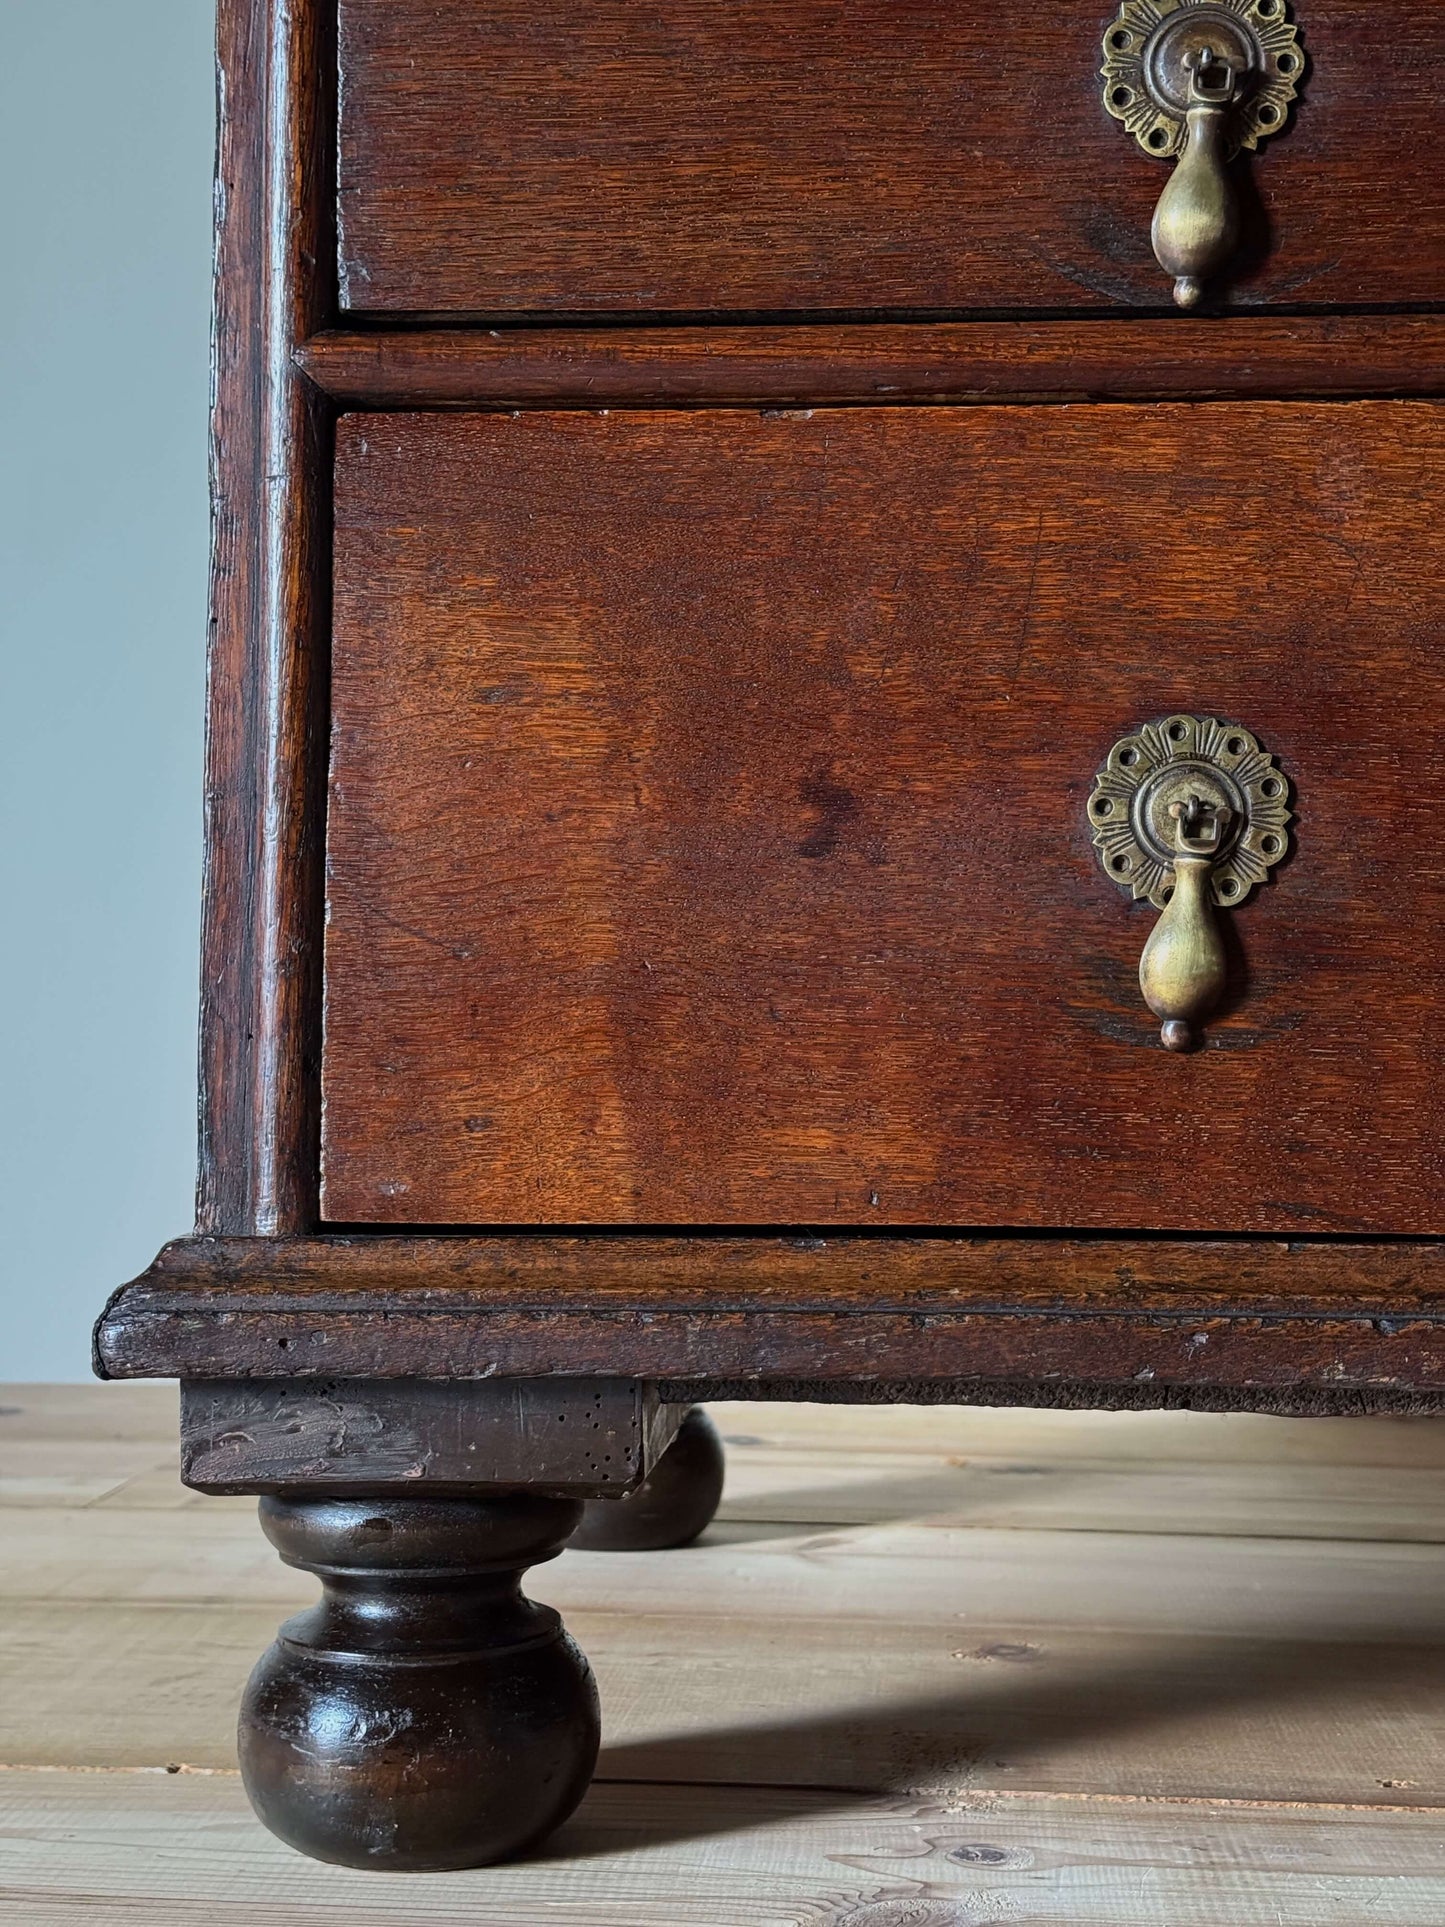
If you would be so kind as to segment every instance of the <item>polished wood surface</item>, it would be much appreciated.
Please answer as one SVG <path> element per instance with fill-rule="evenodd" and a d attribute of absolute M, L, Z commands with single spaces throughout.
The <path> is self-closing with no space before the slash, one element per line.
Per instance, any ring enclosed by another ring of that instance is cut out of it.
<path fill-rule="evenodd" d="M 944 1225 L 1419 1234 L 1445 1229 L 1441 1094 L 1433 1052 L 1445 775 L 1426 751 L 1442 704 L 1436 505 L 1445 486 L 1445 440 L 1431 404 L 1212 407 L 345 418 L 338 433 L 333 731 L 324 1061 L 323 1213 L 366 1223 Z M 1245 723 L 1297 785 L 1298 849 L 1232 920 L 1229 1004 L 1195 1057 L 1163 1054 L 1135 978 L 1152 911 L 1133 908 L 1100 872 L 1083 811 L 1093 773 L 1121 733 L 1179 708 Z"/>
<path fill-rule="evenodd" d="M 321 1603 L 287 1621 L 252 1673 L 241 1706 L 238 1740 L 242 1781 L 258 1816 L 281 1840 L 323 1861 L 387 1872 L 441 1870 L 490 1864 L 526 1850 L 570 1816 L 587 1789 L 600 1745 L 600 1708 L 591 1670 L 554 1611 L 520 1594 L 524 1571 L 559 1554 L 583 1513 L 581 1500 L 517 1490 L 470 1498 L 268 1497 L 260 1505 L 262 1527 L 286 1564 L 315 1573 L 322 1583 Z"/>
<path fill-rule="evenodd" d="M 898 1237 L 551 1237 L 532 1233 L 503 1238 L 392 1236 L 177 1241 L 111 1301 L 97 1327 L 97 1369 L 105 1376 L 393 1378 L 649 1374 L 677 1401 L 715 1395 L 720 1381 L 776 1396 L 780 1382 L 809 1385 L 794 1396 L 1030 1402 L 1256 1404 L 1262 1408 L 1357 1409 L 1364 1403 L 1432 1408 L 1445 1384 L 1445 1246 L 1396 1242 Z"/>
<path fill-rule="evenodd" d="M 287 1232 L 315 1220 L 317 1186 L 320 921 L 329 562 L 329 505 L 322 481 L 330 460 L 331 410 L 290 359 L 292 347 L 324 325 L 336 302 L 330 168 L 334 22 L 322 0 L 220 0 L 218 22 L 219 117 L 212 437 L 212 569 L 207 742 L 198 1217 L 204 1227 L 235 1232 Z"/>
<path fill-rule="evenodd" d="M 1445 316 L 1278 316 L 1205 319 L 1177 316 L 1116 321 L 992 322 L 731 327 L 324 330 L 298 345 L 294 359 L 325 394 L 346 407 L 503 406 L 900 404 L 922 401 L 1207 399 L 1440 394 L 1445 391 Z"/>
<path fill-rule="evenodd" d="M 669 0 L 645 9 L 624 0 L 562 0 L 540 12 L 523 0 L 344 0 L 340 10 L 340 259 L 343 309 L 501 314 L 1165 308 L 1170 290 L 1149 249 L 1150 216 L 1166 176 L 1105 113 L 1098 74 L 1107 8 L 887 0 L 753 0 L 719 9 L 711 0 Z M 1294 124 L 1246 166 L 1244 259 L 1225 296 L 1238 303 L 1342 304 L 1437 303 L 1445 296 L 1445 184 L 1426 159 L 1437 143 L 1445 19 L 1435 0 L 1309 0 L 1299 14 L 1310 67 Z"/>

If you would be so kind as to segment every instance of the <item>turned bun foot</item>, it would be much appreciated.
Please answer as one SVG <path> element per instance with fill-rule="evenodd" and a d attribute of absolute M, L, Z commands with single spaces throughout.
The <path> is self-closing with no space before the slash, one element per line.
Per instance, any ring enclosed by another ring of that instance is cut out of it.
<path fill-rule="evenodd" d="M 589 1501 L 571 1545 L 589 1551 L 650 1551 L 679 1547 L 693 1542 L 713 1519 L 721 1499 L 724 1475 L 724 1454 L 721 1440 L 711 1420 L 700 1407 L 689 1409 L 675 1438 L 649 1476 L 627 1496 Z"/>
<path fill-rule="evenodd" d="M 404 1502 L 263 1498 L 262 1526 L 287 1563 L 315 1572 L 324 1585 L 321 1604 L 286 1623 L 250 1678 L 240 1717 L 240 1761 L 247 1792 L 263 1823 L 292 1846 L 321 1860 L 380 1870 L 443 1870 L 482 1865 L 519 1852 L 560 1824 L 577 1805 L 592 1775 L 599 1741 L 598 1704 L 590 1669 L 552 1609 L 528 1601 L 519 1590 L 523 1569 L 558 1553 L 577 1523 L 581 1502 L 520 1494 L 491 1498 Z"/>

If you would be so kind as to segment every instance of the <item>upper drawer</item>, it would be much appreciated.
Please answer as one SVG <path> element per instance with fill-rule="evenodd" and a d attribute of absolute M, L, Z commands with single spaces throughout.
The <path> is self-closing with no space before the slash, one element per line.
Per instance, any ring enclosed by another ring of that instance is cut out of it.
<path fill-rule="evenodd" d="M 1168 288 L 1149 250 L 1150 213 L 1167 175 L 1105 112 L 1098 70 L 1108 7 L 931 0 L 545 0 L 340 0 L 340 251 L 342 303 L 347 309 L 546 313 L 1090 310 L 1168 303 Z M 1445 172 L 1433 165 L 1445 61 L 1445 7 L 1436 0 L 1301 0 L 1295 13 L 1310 65 L 1293 126 L 1239 166 L 1245 237 L 1227 292 L 1237 303 L 1347 304 L 1436 303 L 1445 291 Z"/>

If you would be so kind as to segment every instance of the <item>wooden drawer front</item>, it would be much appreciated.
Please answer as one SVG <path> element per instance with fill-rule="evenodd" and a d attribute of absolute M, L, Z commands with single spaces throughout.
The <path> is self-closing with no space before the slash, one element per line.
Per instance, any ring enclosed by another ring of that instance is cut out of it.
<path fill-rule="evenodd" d="M 1442 411 L 1430 403 L 998 409 L 348 417 L 339 426 L 324 1092 L 325 1214 L 338 1221 L 1093 1226 L 1198 1230 L 1445 1232 L 1438 1014 L 1445 806 L 1439 533 L 1445 478 Z M 1093 774 L 1116 737 L 1180 708 L 1244 723 L 1297 785 L 1296 853 L 1234 918 L 1236 989 L 1196 1056 L 1163 1052 L 1135 976 L 1152 909 L 1132 909 L 1100 872 L 1084 815 Z"/>
<path fill-rule="evenodd" d="M 340 212 L 343 304 L 354 310 L 549 312 L 1089 309 L 1168 304 L 1168 287 L 1149 251 L 1149 217 L 1167 174 L 1105 113 L 1097 71 L 1108 7 L 900 0 L 660 0 L 341 0 Z M 1438 144 L 1445 13 L 1437 0 L 1300 0 L 1299 23 L 1312 67 L 1295 122 L 1245 169 L 1247 245 L 1232 287 L 1235 301 L 1328 304 L 1438 302 L 1445 294 L 1445 174 L 1427 160 Z"/>

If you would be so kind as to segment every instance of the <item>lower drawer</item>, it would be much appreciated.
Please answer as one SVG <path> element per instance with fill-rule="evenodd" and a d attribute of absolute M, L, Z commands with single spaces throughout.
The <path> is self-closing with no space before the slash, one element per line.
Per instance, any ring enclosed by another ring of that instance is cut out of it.
<path fill-rule="evenodd" d="M 1112 407 L 350 417 L 339 424 L 323 1127 L 324 1215 L 334 1223 L 927 1225 L 1420 1234 L 1445 1231 L 1438 1021 L 1445 800 L 1439 541 L 1445 461 L 1437 406 L 1377 404 Z M 1110 885 L 1091 840 L 1089 793 L 1112 744 L 1151 719 L 1183 711 L 1251 730 L 1293 784 L 1293 851 L 1225 926 L 1229 986 L 1197 1052 L 1166 1053 L 1138 988 L 1139 952 L 1158 911 Z"/>

